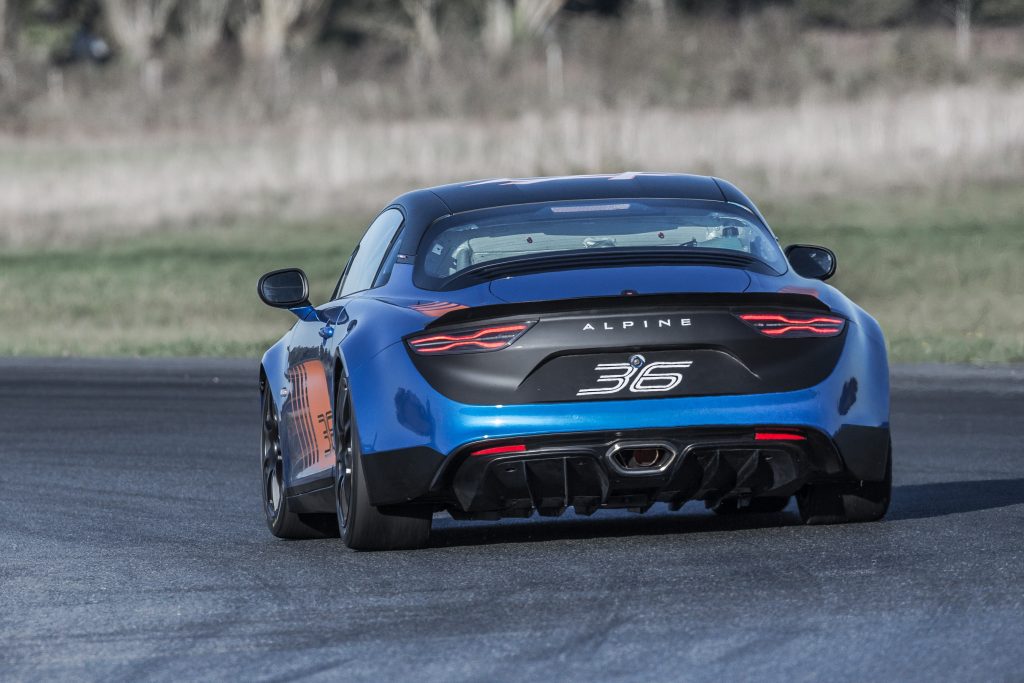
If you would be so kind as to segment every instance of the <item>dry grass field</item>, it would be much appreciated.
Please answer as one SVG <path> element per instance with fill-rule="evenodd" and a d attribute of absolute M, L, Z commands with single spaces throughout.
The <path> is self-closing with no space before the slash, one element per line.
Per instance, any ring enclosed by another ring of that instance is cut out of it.
<path fill-rule="evenodd" d="M 339 213 L 360 213 L 410 187 L 471 178 L 649 170 L 711 173 L 733 179 L 757 197 L 803 198 L 914 191 L 926 194 L 945 193 L 978 183 L 1012 182 L 1024 177 L 1024 81 L 1013 85 L 948 86 L 896 95 L 876 95 L 852 102 L 804 102 L 791 106 L 744 106 L 676 111 L 668 108 L 584 110 L 565 108 L 551 114 L 532 113 L 505 120 L 464 117 L 385 121 L 332 119 L 316 109 L 298 113 L 286 122 L 213 131 L 175 130 L 80 135 L 0 136 L 0 244 L 11 246 L 79 242 L 101 236 L 134 234 L 181 225 L 201 225 L 239 216 L 307 219 Z"/>

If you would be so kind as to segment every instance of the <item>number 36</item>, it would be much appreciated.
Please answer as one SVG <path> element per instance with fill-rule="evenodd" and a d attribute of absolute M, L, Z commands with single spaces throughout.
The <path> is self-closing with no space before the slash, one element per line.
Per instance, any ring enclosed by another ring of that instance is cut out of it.
<path fill-rule="evenodd" d="M 594 370 L 600 374 L 596 381 L 600 386 L 581 389 L 577 392 L 576 396 L 602 395 L 615 394 L 628 386 L 630 392 L 641 393 L 667 392 L 678 386 L 683 381 L 683 374 L 671 371 L 689 368 L 693 361 L 677 361 L 675 362 L 652 362 L 639 369 L 628 363 L 612 363 L 598 364 Z"/>

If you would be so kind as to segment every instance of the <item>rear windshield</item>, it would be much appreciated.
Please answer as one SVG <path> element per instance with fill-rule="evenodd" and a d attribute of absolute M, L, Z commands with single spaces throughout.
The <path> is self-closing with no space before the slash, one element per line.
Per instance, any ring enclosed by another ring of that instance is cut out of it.
<path fill-rule="evenodd" d="M 584 253 L 588 250 L 679 250 L 710 249 L 743 254 L 758 260 L 780 273 L 785 272 L 785 259 L 777 242 L 767 229 L 751 214 L 722 202 L 636 199 L 529 204 L 467 212 L 440 219 L 424 234 L 416 259 L 418 280 L 434 288 L 480 265 L 566 252 Z"/>

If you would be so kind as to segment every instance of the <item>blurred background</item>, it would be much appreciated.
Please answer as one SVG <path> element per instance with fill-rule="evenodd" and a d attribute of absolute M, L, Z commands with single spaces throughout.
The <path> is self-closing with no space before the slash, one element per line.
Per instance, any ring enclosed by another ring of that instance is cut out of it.
<path fill-rule="evenodd" d="M 735 181 L 758 203 L 782 241 L 822 243 L 839 253 L 836 283 L 883 322 L 895 360 L 988 363 L 1024 360 L 1024 0 L 0 0 L 0 355 L 258 355 L 293 322 L 256 302 L 255 279 L 271 267 L 298 266 L 309 271 L 317 304 L 329 293 L 362 229 L 386 201 L 409 188 L 463 179 L 639 170 L 711 173 Z"/>

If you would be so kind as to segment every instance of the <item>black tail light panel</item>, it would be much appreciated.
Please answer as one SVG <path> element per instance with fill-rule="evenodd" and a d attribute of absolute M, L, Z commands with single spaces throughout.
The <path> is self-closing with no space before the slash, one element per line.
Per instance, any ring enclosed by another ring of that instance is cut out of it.
<path fill-rule="evenodd" d="M 588 309 L 547 313 L 533 312 L 529 321 L 518 316 L 445 325 L 435 325 L 406 339 L 409 356 L 423 377 L 439 392 L 460 403 L 488 405 L 750 394 L 791 391 L 819 384 L 834 369 L 844 346 L 848 322 L 822 309 L 788 307 L 637 307 L 631 310 Z M 774 316 L 747 320 L 742 315 Z"/>
<path fill-rule="evenodd" d="M 804 312 L 767 312 L 760 311 L 736 313 L 741 320 L 764 336 L 776 338 L 790 338 L 835 337 L 842 333 L 846 323 L 845 319 L 834 315 Z"/>

